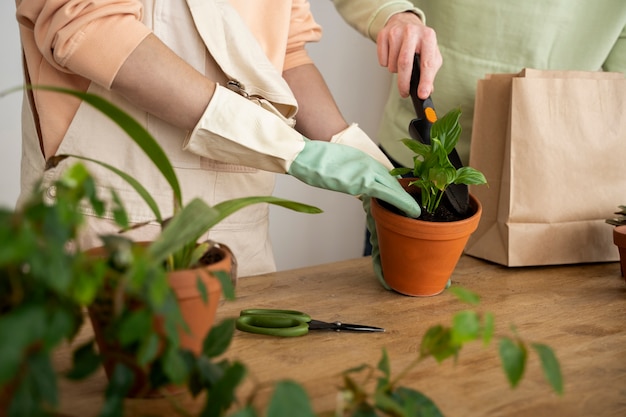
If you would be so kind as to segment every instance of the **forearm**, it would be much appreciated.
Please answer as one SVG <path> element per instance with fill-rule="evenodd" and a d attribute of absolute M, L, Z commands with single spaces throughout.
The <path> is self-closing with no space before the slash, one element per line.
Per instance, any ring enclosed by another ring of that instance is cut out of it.
<path fill-rule="evenodd" d="M 284 71 L 283 76 L 295 95 L 299 108 L 296 118 L 296 129 L 307 138 L 314 140 L 322 140 L 329 141 L 333 135 L 348 127 L 321 74 L 314 64 L 306 64 Z"/>
<path fill-rule="evenodd" d="M 111 89 L 123 96 L 136 106 L 182 129 L 191 130 L 197 123 L 207 106 L 216 88 L 216 84 L 196 70 L 175 54 L 153 34 L 147 37 L 130 55 L 121 67 L 112 84 Z"/>

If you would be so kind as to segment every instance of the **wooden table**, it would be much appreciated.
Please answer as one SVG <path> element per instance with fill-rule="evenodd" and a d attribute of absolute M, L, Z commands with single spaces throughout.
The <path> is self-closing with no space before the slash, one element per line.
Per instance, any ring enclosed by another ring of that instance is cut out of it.
<path fill-rule="evenodd" d="M 565 395 L 560 397 L 552 392 L 543 377 L 537 356 L 532 351 L 524 379 L 515 390 L 509 387 L 497 357 L 497 339 L 486 349 L 479 343 L 469 345 L 461 352 L 457 365 L 450 361 L 439 365 L 433 360 L 425 361 L 406 377 L 403 384 L 421 391 L 432 398 L 446 416 L 626 416 L 626 286 L 617 263 L 547 267 L 508 268 L 463 256 L 453 276 L 453 285 L 463 286 L 482 295 L 479 311 L 492 311 L 496 316 L 496 334 L 510 334 L 510 326 L 514 324 L 525 341 L 546 343 L 554 349 L 561 363 L 565 384 Z M 299 309 L 320 320 L 352 322 L 384 327 L 387 332 L 362 334 L 327 332 L 317 332 L 298 338 L 278 338 L 237 332 L 227 356 L 241 360 L 248 366 L 250 378 L 243 388 L 242 396 L 256 382 L 269 383 L 284 379 L 293 379 L 304 385 L 317 412 L 333 410 L 342 370 L 365 363 L 376 366 L 383 347 L 387 349 L 393 372 L 399 372 L 415 357 L 422 335 L 429 326 L 439 323 L 449 324 L 454 313 L 466 307 L 449 292 L 430 298 L 412 298 L 383 290 L 373 275 L 369 257 L 314 267 L 240 279 L 237 289 L 237 300 L 223 303 L 218 312 L 220 318 L 236 316 L 241 309 L 257 307 Z M 81 417 L 95 415 L 101 402 L 105 380 L 102 372 L 88 380 L 78 384 L 62 383 L 62 409 L 65 414 Z M 163 400 L 127 400 L 130 415 L 160 412 L 165 415 Z M 60 349 L 55 360 L 60 369 L 67 365 L 67 349 Z M 87 325 L 80 337 L 87 338 L 92 330 Z"/>

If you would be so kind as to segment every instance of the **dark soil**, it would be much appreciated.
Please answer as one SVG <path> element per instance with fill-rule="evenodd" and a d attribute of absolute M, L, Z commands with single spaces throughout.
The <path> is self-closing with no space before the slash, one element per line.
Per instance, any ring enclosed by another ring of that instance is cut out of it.
<path fill-rule="evenodd" d="M 473 211 L 468 209 L 468 213 L 464 215 L 460 215 L 450 208 L 451 205 L 444 196 L 444 198 L 434 214 L 427 213 L 420 204 L 421 200 L 419 193 L 413 193 L 409 193 L 420 206 L 422 209 L 422 214 L 418 219 L 420 220 L 434 222 L 450 222 L 462 220 L 471 217 Z M 385 201 L 379 201 L 382 206 L 395 213 L 405 217 L 405 213 Z"/>
<path fill-rule="evenodd" d="M 199 263 L 203 265 L 210 265 L 217 262 L 221 261 L 224 257 L 223 253 L 218 246 L 213 246 L 200 258 Z"/>

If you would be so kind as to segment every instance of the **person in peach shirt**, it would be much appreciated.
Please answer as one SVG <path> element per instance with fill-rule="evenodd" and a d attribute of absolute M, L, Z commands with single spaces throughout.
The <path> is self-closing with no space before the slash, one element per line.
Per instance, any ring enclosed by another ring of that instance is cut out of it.
<path fill-rule="evenodd" d="M 318 40 L 322 31 L 313 18 L 306 0 L 209 1 L 205 0 L 168 1 L 158 0 L 15 0 L 25 61 L 25 78 L 27 83 L 67 87 L 98 94 L 112 101 L 140 121 L 166 150 L 181 180 L 185 198 L 201 197 L 211 204 L 234 197 L 272 194 L 275 173 L 287 173 L 310 185 L 361 197 L 367 210 L 372 196 L 388 201 L 412 216 L 419 216 L 420 208 L 387 172 L 392 165 L 358 125 L 345 122 L 321 76 L 306 53 L 304 44 Z M 24 106 L 23 125 L 22 195 L 27 195 L 42 174 L 49 199 L 55 199 L 51 183 L 64 167 L 43 173 L 46 159 L 58 153 L 77 153 L 118 166 L 153 190 L 165 212 L 171 209 L 170 196 L 158 193 L 166 187 L 152 166 L 130 140 L 101 114 L 78 100 L 36 88 L 26 95 L 28 106 Z M 239 260 L 241 275 L 265 273 L 275 269 L 268 233 L 267 207 L 254 206 L 237 213 L 211 231 L 211 238 L 229 245 Z M 123 182 L 93 164 L 88 166 L 100 186 L 114 188 L 122 197 L 132 222 L 151 220 L 148 208 Z M 111 221 L 92 218 L 82 239 L 84 247 L 99 245 L 97 235 L 112 231 Z M 135 231 L 137 239 L 149 239 L 158 233 L 158 224 Z M 374 269 L 384 285 L 378 261 L 374 256 Z"/>

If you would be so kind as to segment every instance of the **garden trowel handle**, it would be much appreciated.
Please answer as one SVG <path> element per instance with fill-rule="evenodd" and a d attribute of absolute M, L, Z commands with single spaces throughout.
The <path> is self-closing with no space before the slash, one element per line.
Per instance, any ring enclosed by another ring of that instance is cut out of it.
<path fill-rule="evenodd" d="M 419 55 L 415 54 L 413 65 L 412 74 L 410 82 L 410 94 L 416 114 L 416 119 L 411 123 L 410 132 L 412 134 L 413 138 L 425 144 L 430 144 L 430 129 L 432 125 L 437 119 L 437 117 L 431 97 L 424 99 L 420 99 L 417 94 L 417 91 L 420 79 L 420 62 Z M 415 137 L 416 133 L 420 137 Z"/>

